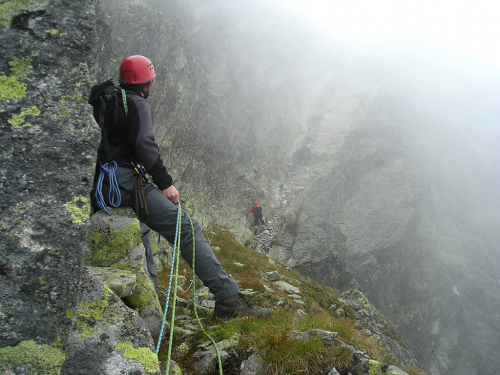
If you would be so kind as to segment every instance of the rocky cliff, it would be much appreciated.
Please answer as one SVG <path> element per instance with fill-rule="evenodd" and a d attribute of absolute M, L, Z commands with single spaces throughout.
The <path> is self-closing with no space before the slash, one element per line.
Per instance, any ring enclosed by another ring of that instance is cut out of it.
<path fill-rule="evenodd" d="M 91 56 L 95 44 L 96 4 L 90 1 L 74 2 L 35 1 L 31 2 L 6 1 L 1 4 L 1 66 L 0 87 L 2 139 L 1 201 L 0 288 L 1 373 L 30 374 L 39 373 L 60 374 L 116 373 L 117 369 L 136 373 L 149 365 L 148 359 L 154 356 L 151 336 L 142 318 L 127 306 L 84 266 L 84 254 L 88 253 L 89 194 L 98 135 L 86 102 L 91 80 L 86 57 Z M 142 362 L 130 360 L 137 354 L 142 355 Z M 146 355 L 132 346 L 146 348 Z M 122 356 L 116 350 L 129 352 Z"/>
<path fill-rule="evenodd" d="M 204 223 L 214 219 L 228 226 L 238 239 L 315 279 L 342 291 L 355 284 L 395 323 L 430 374 L 495 374 L 500 364 L 490 349 L 499 346 L 498 215 L 498 162 L 492 126 L 499 110 L 491 98 L 498 94 L 494 77 L 486 68 L 472 76 L 460 67 L 430 64 L 416 54 L 369 58 L 315 31 L 281 3 L 223 1 L 133 1 L 6 1 L 0 4 L 1 49 L 0 110 L 2 134 L 0 276 L 2 280 L 2 347 L 30 339 L 47 346 L 59 340 L 68 345 L 58 334 L 75 328 L 67 313 L 85 299 L 89 277 L 83 266 L 87 231 L 88 199 L 98 132 L 85 101 L 90 85 L 114 77 L 121 58 L 129 54 L 145 54 L 154 62 L 158 75 L 151 100 L 154 108 L 157 138 L 165 161 L 189 210 Z M 253 238 L 243 215 L 248 204 L 255 199 L 263 202 L 270 231 Z M 73 361 L 84 361 L 73 352 Z M 23 324 L 10 324 L 19 318 Z"/>
<path fill-rule="evenodd" d="M 92 143 L 96 128 L 88 114 L 85 97 L 89 86 L 89 74 L 85 57 L 90 55 L 94 44 L 94 5 L 90 2 L 56 4 L 52 2 L 9 2 L 1 3 L 1 65 L 0 88 L 2 140 L 1 201 L 1 258 L 0 265 L 2 313 L 2 346 L 18 344 L 20 340 L 34 340 L 42 345 L 55 343 L 60 331 L 68 330 L 71 324 L 65 313 L 76 304 L 83 271 L 83 253 L 86 234 L 84 221 L 89 215 L 88 192 L 94 155 Z"/>

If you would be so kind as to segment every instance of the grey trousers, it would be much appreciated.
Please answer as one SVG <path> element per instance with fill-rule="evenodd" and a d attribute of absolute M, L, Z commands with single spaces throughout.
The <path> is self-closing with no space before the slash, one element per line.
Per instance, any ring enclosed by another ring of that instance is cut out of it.
<path fill-rule="evenodd" d="M 195 243 L 195 272 L 197 276 L 214 295 L 217 302 L 241 292 L 234 278 L 225 272 L 202 234 L 201 227 L 197 221 L 192 218 L 193 231 L 187 214 L 182 210 L 180 232 L 180 254 L 190 267 L 193 268 L 193 232 Z M 162 195 L 158 189 L 152 189 L 146 196 L 149 213 L 148 219 L 141 226 L 141 231 L 143 235 L 143 243 L 150 248 L 146 250 L 147 264 L 152 280 L 157 279 L 150 239 L 145 226 L 157 232 L 172 244 L 174 244 L 178 211 L 178 206 Z M 134 189 L 133 181 L 136 175 L 134 169 L 125 167 L 117 167 L 116 177 L 120 186 L 122 202 L 120 206 L 127 206 Z M 107 197 L 107 193 L 103 189 L 104 196 Z M 154 269 L 154 276 L 149 268 Z"/>

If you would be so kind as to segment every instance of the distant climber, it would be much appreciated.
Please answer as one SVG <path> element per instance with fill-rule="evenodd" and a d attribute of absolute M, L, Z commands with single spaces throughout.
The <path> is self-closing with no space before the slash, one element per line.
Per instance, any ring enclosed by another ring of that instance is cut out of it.
<path fill-rule="evenodd" d="M 266 230 L 265 220 L 263 210 L 261 205 L 256 201 L 247 209 L 247 210 L 245 214 L 247 216 L 251 213 L 253 213 L 254 219 L 254 233 L 258 235 L 259 231 L 258 228 L 261 223 L 262 225 L 262 230 Z"/>
<path fill-rule="evenodd" d="M 93 191 L 91 195 L 93 207 L 109 213 L 108 207 L 127 206 L 133 208 L 141 224 L 141 230 L 148 255 L 148 268 L 154 281 L 155 273 L 149 237 L 149 228 L 155 231 L 172 243 L 175 239 L 179 197 L 173 179 L 167 170 L 161 158 L 154 134 L 152 108 L 147 99 L 150 94 L 153 82 L 156 76 L 152 62 L 146 57 L 139 55 L 132 55 L 123 60 L 119 69 L 120 87 L 115 87 L 111 80 L 92 87 L 89 104 L 93 105 L 93 114 L 101 129 L 101 142 L 98 150 Z M 180 248 L 182 257 L 191 267 L 193 262 L 193 240 L 195 244 L 195 273 L 215 296 L 214 316 L 219 318 L 230 317 L 240 314 L 259 316 L 266 316 L 270 314 L 269 309 L 253 307 L 240 292 L 239 286 L 234 278 L 226 273 L 203 236 L 201 227 L 196 220 L 192 219 L 192 226 L 186 213 L 182 211 Z M 150 175 L 153 183 L 149 182 L 145 175 Z M 105 111 L 111 107 L 113 111 Z"/>

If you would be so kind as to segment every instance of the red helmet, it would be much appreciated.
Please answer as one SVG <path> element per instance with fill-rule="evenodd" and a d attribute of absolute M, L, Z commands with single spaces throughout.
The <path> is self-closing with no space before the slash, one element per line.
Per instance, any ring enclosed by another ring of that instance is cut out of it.
<path fill-rule="evenodd" d="M 119 75 L 120 83 L 133 84 L 140 84 L 149 82 L 156 77 L 154 67 L 151 61 L 147 58 L 143 56 L 139 55 L 132 55 L 125 58 L 120 65 L 119 71 Z"/>

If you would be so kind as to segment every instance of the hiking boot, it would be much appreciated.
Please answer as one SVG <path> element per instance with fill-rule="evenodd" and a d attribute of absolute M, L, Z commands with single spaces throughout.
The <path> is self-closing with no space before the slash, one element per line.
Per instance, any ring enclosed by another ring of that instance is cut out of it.
<path fill-rule="evenodd" d="M 271 313 L 269 309 L 265 308 L 253 307 L 247 299 L 240 293 L 225 299 L 221 301 L 216 301 L 213 316 L 216 318 L 222 318 L 233 317 L 239 315 L 249 315 L 253 316 L 262 317 L 269 316 Z"/>

